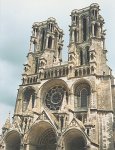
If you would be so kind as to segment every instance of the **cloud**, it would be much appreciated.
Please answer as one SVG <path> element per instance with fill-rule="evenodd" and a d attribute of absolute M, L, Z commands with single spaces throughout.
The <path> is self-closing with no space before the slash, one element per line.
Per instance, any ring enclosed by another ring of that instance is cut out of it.
<path fill-rule="evenodd" d="M 1 60 L 0 61 L 0 103 L 2 103 L 8 105 L 14 106 L 16 98 L 17 90 L 19 82 L 19 79 L 21 82 L 21 73 L 19 76 L 19 68 L 16 68 L 18 67 L 14 65 L 16 64 L 13 65 L 8 62 Z"/>

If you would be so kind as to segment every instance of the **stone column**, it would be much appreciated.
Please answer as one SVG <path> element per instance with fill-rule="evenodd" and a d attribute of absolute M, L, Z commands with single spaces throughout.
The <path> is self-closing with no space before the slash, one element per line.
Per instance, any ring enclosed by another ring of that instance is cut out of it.
<path fill-rule="evenodd" d="M 101 37 L 101 31 L 100 22 L 98 25 L 98 37 Z"/>
<path fill-rule="evenodd" d="M 20 150 L 24 150 L 23 144 L 21 142 L 20 146 Z"/>
<path fill-rule="evenodd" d="M 83 41 L 82 40 L 82 35 L 83 37 L 82 30 L 82 20 L 80 16 L 79 19 L 79 42 Z"/>
<path fill-rule="evenodd" d="M 26 150 L 29 150 L 29 144 L 26 145 Z"/>
<path fill-rule="evenodd" d="M 30 39 L 30 43 L 29 52 L 33 51 L 32 50 L 32 41 Z"/>
<path fill-rule="evenodd" d="M 61 138 L 60 140 L 61 137 L 60 132 L 57 139 L 57 141 L 56 150 L 64 150 L 65 148 L 63 146 Z"/>
<path fill-rule="evenodd" d="M 61 59 L 62 59 L 62 46 L 60 50 L 60 56 L 59 54 L 59 50 L 58 53 L 58 60 Z"/>
<path fill-rule="evenodd" d="M 46 36 L 46 42 L 45 49 L 49 48 L 48 47 L 48 36 Z"/>
<path fill-rule="evenodd" d="M 87 20 L 86 23 L 86 29 L 87 27 L 86 31 L 87 37 L 86 35 L 86 40 L 88 40 L 90 35 L 89 32 L 90 34 L 89 29 L 89 17 L 87 17 L 86 20 Z"/>
<path fill-rule="evenodd" d="M 36 50 L 36 44 L 34 42 L 34 53 Z"/>
<path fill-rule="evenodd" d="M 26 150 L 36 150 L 36 147 L 30 144 L 28 144 L 27 143 Z M 37 149 L 39 150 L 39 148 Z"/>
<path fill-rule="evenodd" d="M 51 49 L 54 49 L 54 39 L 56 38 L 52 37 L 52 44 Z"/>
<path fill-rule="evenodd" d="M 72 33 L 71 42 L 74 42 L 74 30 L 72 28 Z"/>
<path fill-rule="evenodd" d="M 21 141 L 20 146 L 20 150 L 24 150 L 23 137 L 23 135 L 21 135 Z"/>

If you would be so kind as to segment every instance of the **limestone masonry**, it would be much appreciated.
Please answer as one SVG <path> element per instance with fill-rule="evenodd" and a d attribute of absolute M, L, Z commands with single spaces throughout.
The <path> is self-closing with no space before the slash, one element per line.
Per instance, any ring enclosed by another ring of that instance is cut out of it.
<path fill-rule="evenodd" d="M 107 64 L 105 41 L 104 19 L 99 13 L 100 9 L 98 4 L 94 3 L 88 7 L 78 10 L 76 9 L 71 12 L 71 24 L 69 28 L 68 62 L 62 62 L 63 38 L 63 30 L 60 29 L 54 18 L 49 18 L 45 21 L 41 22 L 35 22 L 32 27 L 32 34 L 30 38 L 30 45 L 29 52 L 27 55 L 27 62 L 24 66 L 24 71 L 22 75 L 22 84 L 19 86 L 16 103 L 12 122 L 11 123 L 9 117 L 2 129 L 2 134 L 0 142 L 0 150 L 115 150 L 115 89 L 114 78 L 112 74 L 112 71 Z"/>

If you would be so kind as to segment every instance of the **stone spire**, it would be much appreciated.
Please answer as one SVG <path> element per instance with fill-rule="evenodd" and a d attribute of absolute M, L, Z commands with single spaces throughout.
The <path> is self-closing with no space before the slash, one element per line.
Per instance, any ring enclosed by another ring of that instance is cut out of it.
<path fill-rule="evenodd" d="M 10 118 L 10 114 L 9 112 L 8 118 L 7 118 L 5 123 L 2 129 L 4 130 L 8 130 L 11 126 Z"/>

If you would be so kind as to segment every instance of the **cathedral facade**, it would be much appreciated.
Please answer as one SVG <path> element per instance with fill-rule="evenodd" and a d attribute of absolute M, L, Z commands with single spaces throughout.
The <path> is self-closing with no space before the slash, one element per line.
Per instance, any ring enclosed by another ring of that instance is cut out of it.
<path fill-rule="evenodd" d="M 22 75 L 22 84 L 19 86 L 12 124 L 8 118 L 5 124 L 2 129 L 2 136 L 0 146 L 0 150 L 115 150 L 114 143 L 114 131 L 115 125 L 114 121 L 115 107 L 115 91 L 114 78 L 112 75 L 112 71 L 107 64 L 105 41 L 104 18 L 99 14 L 100 9 L 98 4 L 94 3 L 88 7 L 78 10 L 74 9 L 71 13 L 71 25 L 69 26 L 69 30 L 68 61 L 64 62 L 62 61 L 63 39 L 63 30 L 60 29 L 54 18 L 49 18 L 45 21 L 41 22 L 35 22 L 32 27 L 32 34 L 30 38 L 30 45 L 29 52 L 27 55 L 27 62 L 24 66 L 24 71 Z"/>

